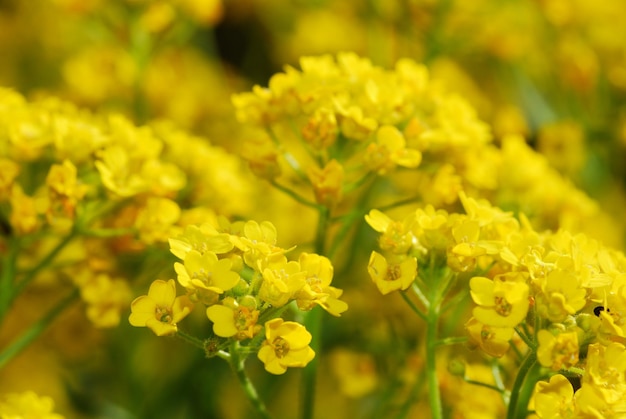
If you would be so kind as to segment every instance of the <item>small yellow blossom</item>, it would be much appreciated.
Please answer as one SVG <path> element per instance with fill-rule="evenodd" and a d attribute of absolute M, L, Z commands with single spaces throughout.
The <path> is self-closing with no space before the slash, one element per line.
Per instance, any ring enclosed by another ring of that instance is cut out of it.
<path fill-rule="evenodd" d="M 410 250 L 412 246 L 416 245 L 416 239 L 413 234 L 412 230 L 412 226 L 414 222 L 414 217 L 410 216 L 401 221 L 394 221 L 389 216 L 376 209 L 372 209 L 365 217 L 366 222 L 377 232 L 382 233 L 379 239 L 379 244 L 381 249 L 390 251 L 395 254 L 400 255 L 406 254 Z"/>
<path fill-rule="evenodd" d="M 538 332 L 537 337 L 539 344 L 537 351 L 537 358 L 542 365 L 556 371 L 569 368 L 577 364 L 579 359 L 579 355 L 578 332 L 570 332 L 560 333 L 556 336 L 547 330 L 543 329 Z"/>
<path fill-rule="evenodd" d="M 12 190 L 10 200 L 11 208 L 11 212 L 9 217 L 9 221 L 12 227 L 18 235 L 26 235 L 34 232 L 40 227 L 41 223 L 39 217 L 39 212 L 34 198 L 26 195 L 18 184 L 14 184 Z"/>
<path fill-rule="evenodd" d="M 115 279 L 106 274 L 102 273 L 92 277 L 80 285 L 81 295 L 82 299 L 87 303 L 87 316 L 92 323 L 97 327 L 105 328 L 118 326 L 120 319 L 122 310 L 126 307 L 131 298 L 131 292 L 127 282 L 122 279 Z"/>
<path fill-rule="evenodd" d="M 338 133 L 337 119 L 334 113 L 330 110 L 326 108 L 321 108 L 316 110 L 314 114 L 309 119 L 306 124 L 302 129 L 302 137 L 316 149 L 326 148 L 331 146 L 336 140 Z"/>
<path fill-rule="evenodd" d="M 316 166 L 309 169 L 308 174 L 309 179 L 313 187 L 317 203 L 324 205 L 331 208 L 337 205 L 340 201 L 343 194 L 343 189 L 344 169 L 342 165 L 333 159 L 322 169 L 317 168 Z"/>
<path fill-rule="evenodd" d="M 288 367 L 304 367 L 314 358 L 315 353 L 309 346 L 312 336 L 304 327 L 298 323 L 289 321 L 285 322 L 282 318 L 276 318 L 265 323 L 266 339 L 258 353 L 258 357 L 265 365 L 265 369 L 272 374 L 282 374 L 286 371 Z"/>
<path fill-rule="evenodd" d="M 137 327 L 147 327 L 151 330 L 158 336 L 163 336 L 175 333 L 177 332 L 177 324 L 189 314 L 193 308 L 193 304 L 187 296 L 176 296 L 176 285 L 174 279 L 167 280 L 169 281 L 157 280 L 151 284 L 148 294 L 137 298 L 131 303 L 131 313 L 129 317 L 130 324 Z"/>
<path fill-rule="evenodd" d="M 500 327 L 485 325 L 473 317 L 465 324 L 465 328 L 470 338 L 470 344 L 476 347 L 480 347 L 485 353 L 495 357 L 501 357 L 507 352 L 510 346 L 509 341 L 513 338 L 514 330 L 512 327 Z"/>
<path fill-rule="evenodd" d="M 15 179 L 19 173 L 20 167 L 17 163 L 12 160 L 4 158 L 0 158 L 0 201 L 7 199 L 10 195 Z"/>
<path fill-rule="evenodd" d="M 50 397 L 40 396 L 31 391 L 20 393 L 11 393 L 5 394 L 0 397 L 0 418 L 7 419 L 63 419 L 62 415 L 53 412 L 54 408 L 54 402 Z"/>
<path fill-rule="evenodd" d="M 306 311 L 312 309 L 314 305 L 318 305 L 334 316 L 338 316 L 348 309 L 348 305 L 339 299 L 343 291 L 330 285 L 333 275 L 333 266 L 328 258 L 316 254 L 302 253 L 300 256 L 299 261 L 301 268 L 306 274 L 306 278 L 305 283 L 302 289 L 296 296 L 297 305 L 302 310 Z"/>
<path fill-rule="evenodd" d="M 540 381 L 536 384 L 535 391 L 535 412 L 540 419 L 553 419 L 574 417 L 575 408 L 574 407 L 574 391 L 570 382 L 567 378 L 560 374 L 556 374 L 550 378 L 549 382 Z"/>
<path fill-rule="evenodd" d="M 278 260 L 274 261 L 262 271 L 263 281 L 259 290 L 258 295 L 261 300 L 275 307 L 280 307 L 286 304 L 302 290 L 306 282 L 306 273 L 302 270 L 299 262 L 293 261 L 288 261 L 283 257 Z"/>
<path fill-rule="evenodd" d="M 383 125 L 378 130 L 376 136 L 377 141 L 369 144 L 364 157 L 367 164 L 371 169 L 376 171 L 381 175 L 386 173 L 398 166 L 409 168 L 415 168 L 421 163 L 422 156 L 420 151 L 406 148 L 406 141 L 403 134 L 395 127 L 388 125 Z"/>
<path fill-rule="evenodd" d="M 228 234 L 217 232 L 212 226 L 207 223 L 199 226 L 195 225 L 189 225 L 185 228 L 184 232 L 175 238 L 169 238 L 170 252 L 183 261 L 189 251 L 194 250 L 202 254 L 210 251 L 219 254 L 223 254 L 232 250 L 234 246 Z"/>
<path fill-rule="evenodd" d="M 207 308 L 206 312 L 207 316 L 213 323 L 213 330 L 216 335 L 222 337 L 235 337 L 240 340 L 253 338 L 254 336 L 261 328 L 257 323 L 260 312 L 254 308 L 239 304 L 231 298 L 226 298 L 219 304 L 213 305 Z"/>
<path fill-rule="evenodd" d="M 177 262 L 174 266 L 175 270 L 178 275 L 178 280 L 181 285 L 186 288 L 192 290 L 196 289 L 209 291 L 220 294 L 231 289 L 237 285 L 240 277 L 237 273 L 231 270 L 232 262 L 230 259 L 218 259 L 217 255 L 213 252 L 207 252 L 201 255 L 197 250 L 192 250 L 187 253 L 184 260 L 184 264 Z"/>
<path fill-rule="evenodd" d="M 165 198 L 154 197 L 149 198 L 144 208 L 139 213 L 135 222 L 135 226 L 139 233 L 139 237 L 141 241 L 147 244 L 151 244 L 167 241 L 169 237 L 176 235 L 177 231 L 175 224 L 179 220 L 181 212 L 180 208 L 176 202 Z"/>
<path fill-rule="evenodd" d="M 602 398 L 608 405 L 613 405 L 623 400 L 626 396 L 626 347 L 620 343 L 611 343 L 607 346 L 597 343 L 588 346 L 587 362 L 585 374 L 583 377 L 583 385 L 589 385 L 599 390 Z"/>
<path fill-rule="evenodd" d="M 368 266 L 368 272 L 381 293 L 384 295 L 396 290 L 404 290 L 410 287 L 414 280 L 417 274 L 417 259 L 413 257 L 407 257 L 399 263 L 395 264 L 390 264 L 385 257 L 378 253 L 373 251 L 370 258 Z"/>
<path fill-rule="evenodd" d="M 498 327 L 515 327 L 525 319 L 529 306 L 528 294 L 529 288 L 527 284 L 523 282 L 513 281 L 505 281 L 498 279 L 493 280 L 483 277 L 473 277 L 470 281 L 470 292 L 473 300 L 479 306 L 474 308 L 473 314 L 476 319 L 483 324 Z"/>
<path fill-rule="evenodd" d="M 535 297 L 537 313 L 553 322 L 561 322 L 569 315 L 573 315 L 584 307 L 586 303 L 586 297 L 587 291 L 580 286 L 580 278 L 572 272 L 566 271 L 559 269 L 555 269 L 549 273 L 545 279 L 536 281 L 540 284 L 541 290 Z"/>

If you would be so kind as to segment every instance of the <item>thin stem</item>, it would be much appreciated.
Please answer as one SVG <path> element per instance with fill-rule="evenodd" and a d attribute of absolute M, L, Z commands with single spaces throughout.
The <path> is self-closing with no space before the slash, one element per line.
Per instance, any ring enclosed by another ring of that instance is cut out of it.
<path fill-rule="evenodd" d="M 270 182 L 272 186 L 284 193 L 288 195 L 298 202 L 304 205 L 313 208 L 318 209 L 324 208 L 324 207 L 305 198 L 300 195 L 294 191 L 280 184 L 273 180 Z"/>
<path fill-rule="evenodd" d="M 441 419 L 443 415 L 438 378 L 436 366 L 436 356 L 439 313 L 439 304 L 433 300 L 428 312 L 426 338 L 426 367 L 427 379 L 429 387 L 429 401 L 431 409 L 431 418 L 436 419 Z"/>
<path fill-rule="evenodd" d="M 306 328 L 312 336 L 310 346 L 317 355 L 304 369 L 303 374 L 302 399 L 302 419 L 312 419 L 314 415 L 315 396 L 316 384 L 316 378 L 321 345 L 322 311 L 319 307 L 316 307 L 305 316 L 304 323 Z M 315 252 L 323 256 L 326 246 L 326 235 L 330 220 L 330 212 L 325 206 L 319 209 L 319 218 L 315 241 Z"/>
<path fill-rule="evenodd" d="M 511 395 L 507 413 L 507 419 L 516 419 L 526 417 L 528 404 L 534 388 L 535 381 L 532 376 L 531 372 L 537 364 L 536 355 L 534 351 L 530 351 L 520 367 L 511 391 Z"/>
<path fill-rule="evenodd" d="M 414 312 L 421 318 L 424 320 L 428 320 L 426 314 L 421 311 L 418 306 L 414 304 L 406 293 L 406 292 L 403 291 L 399 293 L 412 310 Z"/>
<path fill-rule="evenodd" d="M 493 377 L 497 387 L 501 390 L 502 398 L 505 404 L 507 407 L 510 401 L 510 393 L 506 390 L 498 362 L 492 362 L 491 368 Z"/>
<path fill-rule="evenodd" d="M 204 342 L 200 339 L 186 333 L 179 330 L 178 330 L 176 334 L 176 336 L 180 338 L 184 341 L 200 349 L 205 350 L 205 346 Z"/>
<path fill-rule="evenodd" d="M 437 346 L 455 345 L 458 344 L 466 343 L 468 340 L 468 338 L 464 336 L 461 336 L 457 337 L 450 337 L 442 339 L 439 339 L 436 343 Z"/>
<path fill-rule="evenodd" d="M 16 340 L 3 350 L 0 354 L 0 368 L 4 367 L 12 358 L 18 354 L 43 333 L 56 318 L 63 311 L 72 303 L 76 300 L 79 294 L 79 289 L 74 289 L 71 294 L 66 297 L 50 310 L 46 315 L 33 325 Z"/>
<path fill-rule="evenodd" d="M 271 419 L 271 416 L 262 400 L 260 398 L 254 385 L 245 372 L 245 357 L 241 357 L 238 351 L 239 347 L 238 342 L 235 341 L 231 346 L 230 357 L 230 364 L 236 375 L 242 388 L 258 414 L 260 418 Z"/>
<path fill-rule="evenodd" d="M 531 350 L 534 350 L 535 349 L 535 345 L 533 341 L 518 327 L 515 327 L 514 329 L 520 337 L 526 344 Z"/>
<path fill-rule="evenodd" d="M 419 285 L 414 282 L 413 283 L 411 288 L 422 304 L 426 309 L 427 311 L 430 307 L 431 303 L 422 291 Z"/>
<path fill-rule="evenodd" d="M 470 384 L 479 386 L 493 390 L 501 394 L 503 394 L 505 391 L 495 385 L 482 382 L 469 379 L 465 379 L 463 380 L 469 384 Z"/>
<path fill-rule="evenodd" d="M 416 196 L 398 201 L 394 203 L 383 206 L 378 207 L 378 209 L 382 212 L 393 209 L 398 207 L 415 203 L 421 201 L 421 196 Z"/>
<path fill-rule="evenodd" d="M 6 313 L 7 312 L 12 299 L 11 293 L 16 273 L 16 263 L 19 246 L 17 240 L 13 239 L 8 240 L 8 249 L 2 260 L 2 271 L 0 275 L 0 325 Z"/>
<path fill-rule="evenodd" d="M 49 266 L 54 259 L 69 243 L 76 235 L 76 230 L 74 229 L 66 236 L 40 261 L 38 265 L 28 272 L 21 281 L 16 284 L 10 296 L 10 302 L 17 297 L 30 282 L 32 282 L 40 272 Z"/>

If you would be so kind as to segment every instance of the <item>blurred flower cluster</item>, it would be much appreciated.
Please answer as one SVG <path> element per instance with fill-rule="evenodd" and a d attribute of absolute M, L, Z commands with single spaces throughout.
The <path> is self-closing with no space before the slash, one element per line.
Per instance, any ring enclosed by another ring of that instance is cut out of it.
<path fill-rule="evenodd" d="M 449 0 L 296 1 L 276 0 L 0 0 L 0 383 L 0 417 L 73 418 L 319 417 L 539 418 L 617 418 L 626 415 L 626 260 L 624 248 L 626 109 L 622 103 L 626 86 L 625 7 L 612 0 L 453 1 Z"/>

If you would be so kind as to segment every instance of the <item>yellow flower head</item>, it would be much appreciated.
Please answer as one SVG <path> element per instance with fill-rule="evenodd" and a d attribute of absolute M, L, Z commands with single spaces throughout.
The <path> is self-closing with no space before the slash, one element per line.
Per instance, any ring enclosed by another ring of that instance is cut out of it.
<path fill-rule="evenodd" d="M 260 311 L 243 305 L 237 304 L 234 300 L 227 298 L 220 304 L 213 305 L 207 308 L 206 312 L 207 316 L 213 323 L 213 331 L 217 336 L 229 338 L 234 336 L 240 340 L 253 338 L 256 333 L 261 329 L 261 325 L 256 325 Z"/>
<path fill-rule="evenodd" d="M 54 406 L 54 402 L 50 397 L 40 396 L 31 391 L 20 393 L 9 393 L 0 397 L 0 418 L 12 419 L 31 418 L 36 419 L 63 419 L 62 415 L 53 412 Z"/>
<path fill-rule="evenodd" d="M 176 202 L 165 198 L 153 197 L 148 199 L 146 205 L 139 213 L 135 222 L 135 226 L 138 230 L 140 239 L 147 244 L 153 244 L 157 242 L 163 242 L 167 241 L 169 237 L 174 235 L 177 231 L 175 224 L 179 219 L 181 212 L 180 208 Z"/>
<path fill-rule="evenodd" d="M 333 207 L 340 202 L 343 192 L 344 169 L 342 165 L 333 159 L 325 167 L 320 169 L 315 166 L 308 170 L 308 176 L 313 188 L 317 203 L 322 204 L 328 207 Z"/>
<path fill-rule="evenodd" d="M 571 332 L 561 333 L 556 336 L 547 330 L 543 329 L 538 332 L 537 339 L 538 337 L 539 345 L 537 352 L 537 357 L 541 365 L 550 368 L 555 371 L 562 369 L 566 369 L 577 364 L 579 359 L 579 355 L 578 332 Z"/>
<path fill-rule="evenodd" d="M 288 367 L 304 367 L 314 358 L 315 353 L 309 346 L 312 336 L 304 327 L 298 323 L 289 321 L 285 322 L 282 318 L 276 318 L 265 323 L 266 339 L 258 353 L 258 357 L 265 365 L 265 369 L 272 374 L 282 374 L 286 371 Z"/>
<path fill-rule="evenodd" d="M 407 253 L 416 242 L 415 238 L 412 232 L 412 226 L 414 222 L 414 218 L 410 216 L 401 221 L 394 221 L 389 216 L 376 209 L 372 209 L 365 217 L 366 222 L 375 230 L 380 233 L 379 242 L 381 249 L 390 251 L 395 254 L 401 255 Z"/>
<path fill-rule="evenodd" d="M 169 238 L 170 252 L 183 261 L 189 251 L 194 250 L 202 254 L 210 251 L 219 254 L 227 253 L 233 249 L 233 245 L 228 234 L 217 232 L 213 227 L 208 224 L 204 224 L 200 226 L 194 225 L 188 225 L 185 229 L 183 233 L 174 239 Z"/>
<path fill-rule="evenodd" d="M 404 290 L 410 287 L 414 280 L 417 274 L 417 259 L 413 257 L 408 257 L 398 264 L 389 264 L 386 258 L 380 254 L 374 251 L 371 255 L 368 266 L 368 272 L 381 293 L 385 295 L 391 292 L 399 289 Z"/>
<path fill-rule="evenodd" d="M 570 382 L 567 378 L 562 375 L 558 374 L 551 377 L 549 382 L 540 381 L 536 384 L 535 391 L 535 410 L 539 418 L 562 418 L 573 417 L 574 411 L 574 391 Z"/>
<path fill-rule="evenodd" d="M 342 295 L 342 290 L 330 286 L 333 275 L 333 266 L 328 258 L 316 254 L 302 253 L 299 259 L 301 268 L 306 274 L 306 278 L 304 286 L 296 296 L 297 305 L 302 310 L 306 311 L 312 309 L 315 305 L 319 305 L 332 315 L 338 316 L 349 308 L 346 303 L 338 299 Z"/>
<path fill-rule="evenodd" d="M 573 272 L 559 269 L 555 269 L 546 276 L 548 277 L 538 281 L 541 288 L 535 297 L 536 301 L 537 313 L 553 322 L 561 322 L 569 315 L 573 315 L 584 307 L 586 303 L 586 296 L 587 292 L 581 285 L 579 277 Z"/>
<path fill-rule="evenodd" d="M 232 262 L 230 259 L 218 259 L 217 255 L 213 252 L 208 252 L 201 254 L 195 250 L 191 250 L 186 254 L 183 264 L 177 262 L 174 266 L 177 274 L 179 283 L 184 287 L 191 290 L 204 290 L 221 294 L 231 289 L 237 285 L 239 281 L 239 274 L 231 270 Z"/>
<path fill-rule="evenodd" d="M 612 343 L 607 346 L 597 343 L 589 345 L 585 375 L 583 377 L 583 385 L 589 385 L 599 390 L 604 401 L 610 405 L 616 404 L 626 397 L 626 347 L 619 343 Z"/>
<path fill-rule="evenodd" d="M 420 151 L 406 148 L 406 141 L 403 134 L 396 127 L 389 125 L 383 125 L 378 130 L 376 134 L 376 142 L 370 143 L 368 147 L 364 158 L 368 166 L 382 175 L 398 166 L 409 168 L 415 168 L 421 163 L 422 156 Z"/>
<path fill-rule="evenodd" d="M 484 277 L 473 277 L 470 281 L 470 292 L 473 300 L 479 306 L 474 308 L 473 315 L 478 321 L 486 325 L 498 327 L 515 327 L 525 319 L 529 306 L 528 294 L 529 288 L 527 284 L 523 282 L 513 281 L 491 280 Z"/>
<path fill-rule="evenodd" d="M 259 298 L 275 307 L 279 307 L 285 305 L 301 291 L 305 285 L 306 272 L 302 271 L 300 264 L 295 261 L 291 261 L 287 262 L 286 258 L 282 258 L 278 261 L 274 262 L 263 270 L 263 281 L 258 294 Z"/>
<path fill-rule="evenodd" d="M 473 346 L 479 347 L 486 353 L 497 358 L 502 356 L 509 350 L 509 342 L 512 338 L 515 330 L 511 327 L 498 327 L 486 325 L 472 317 L 465 325 L 465 328 L 470 338 L 470 342 Z"/>
<path fill-rule="evenodd" d="M 152 283 L 147 296 L 141 296 L 135 299 L 131 304 L 131 314 L 129 317 L 130 324 L 137 327 L 147 327 L 153 331 L 157 336 L 163 336 L 175 333 L 177 332 L 177 323 L 187 316 L 193 308 L 193 304 L 187 296 L 176 296 L 176 287 L 174 279 L 171 279 L 167 281 L 157 280 Z"/>

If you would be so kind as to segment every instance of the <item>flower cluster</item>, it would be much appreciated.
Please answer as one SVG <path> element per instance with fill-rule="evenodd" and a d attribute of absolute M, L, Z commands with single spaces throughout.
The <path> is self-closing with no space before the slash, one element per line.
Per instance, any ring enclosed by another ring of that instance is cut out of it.
<path fill-rule="evenodd" d="M 169 240 L 171 252 L 182 261 L 174 264 L 178 282 L 186 291 L 185 295 L 176 297 L 175 280 L 153 282 L 147 296 L 138 297 L 131 305 L 130 323 L 135 326 L 148 327 L 159 336 L 178 333 L 177 323 L 189 313 L 195 304 L 206 306 L 206 317 L 211 321 L 214 338 L 210 338 L 203 344 L 208 356 L 219 355 L 234 342 L 242 343 L 258 351 L 258 357 L 264 362 L 266 370 L 274 374 L 283 374 L 288 367 L 304 367 L 315 355 L 309 344 L 312 336 L 301 324 L 278 317 L 293 301 L 298 309 L 308 311 L 318 305 L 336 317 L 347 310 L 347 304 L 339 299 L 343 291 L 331 286 L 333 268 L 328 258 L 312 253 L 301 253 L 298 260 L 288 260 L 286 253 L 293 251 L 277 246 L 276 229 L 272 223 L 251 221 L 230 223 L 221 217 L 216 224 L 188 225 L 180 235 Z M 257 338 L 264 328 L 266 337 L 259 350 Z"/>
<path fill-rule="evenodd" d="M 494 357 L 509 355 L 512 347 L 518 355 L 527 352 L 536 356 L 539 364 L 554 374 L 549 383 L 538 382 L 535 408 L 539 417 L 553 417 L 553 409 L 563 409 L 583 415 L 593 412 L 606 416 L 625 411 L 621 401 L 626 394 L 626 374 L 624 368 L 626 345 L 623 313 L 626 307 L 623 293 L 626 275 L 626 255 L 606 247 L 582 234 L 574 235 L 566 231 L 537 233 L 522 214 L 519 220 L 484 201 L 478 201 L 461 194 L 465 214 L 451 213 L 429 207 L 418 209 L 401 221 L 395 221 L 378 210 L 372 210 L 365 220 L 380 234 L 379 243 L 386 256 L 373 251 L 368 268 L 372 279 L 382 293 L 413 288 L 425 306 L 432 304 L 433 289 L 443 298 L 452 288 L 469 293 L 474 304 L 465 326 L 470 345 Z M 582 388 L 575 393 L 576 402 L 572 403 L 574 391 L 565 376 L 558 373 L 582 376 Z M 451 278 L 441 289 L 441 278 Z M 449 272 L 444 275 L 438 274 L 441 270 Z"/>
<path fill-rule="evenodd" d="M 98 327 L 113 327 L 119 323 L 120 314 L 131 299 L 125 270 L 111 256 L 115 253 L 136 254 L 154 244 L 163 243 L 199 216 L 210 216 L 216 209 L 226 214 L 245 211 L 250 205 L 228 197 L 219 178 L 229 180 L 228 192 L 237 191 L 245 198 L 249 186 L 241 172 L 241 165 L 236 158 L 198 138 L 182 133 L 165 124 L 139 128 L 121 115 L 93 115 L 64 102 L 51 98 L 29 102 L 13 90 L 0 89 L 0 218 L 4 232 L 0 244 L 3 249 L 17 247 L 21 249 L 15 260 L 24 274 L 22 288 L 35 278 L 38 263 L 50 263 L 49 257 L 57 257 L 56 267 L 47 271 L 62 273 L 58 277 L 72 278 L 87 306 L 87 315 Z M 3 300 L 1 312 L 5 312 L 16 295 Z M 220 161 L 222 165 L 203 166 L 212 160 Z"/>

